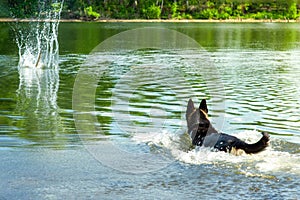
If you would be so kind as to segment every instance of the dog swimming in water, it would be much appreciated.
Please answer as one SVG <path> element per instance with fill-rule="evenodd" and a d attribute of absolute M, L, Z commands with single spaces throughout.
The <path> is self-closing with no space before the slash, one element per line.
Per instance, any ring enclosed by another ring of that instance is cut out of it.
<path fill-rule="evenodd" d="M 188 132 L 192 140 L 192 144 L 198 146 L 211 147 L 215 149 L 215 150 L 229 152 L 243 150 L 245 153 L 250 154 L 258 153 L 264 150 L 268 146 L 269 142 L 269 134 L 262 131 L 262 138 L 257 142 L 253 144 L 249 144 L 241 140 L 234 136 L 223 133 L 218 132 L 211 124 L 208 118 L 208 110 L 205 98 L 201 102 L 199 108 L 195 108 L 194 103 L 191 98 L 189 100 L 186 112 L 186 117 L 188 129 Z"/>

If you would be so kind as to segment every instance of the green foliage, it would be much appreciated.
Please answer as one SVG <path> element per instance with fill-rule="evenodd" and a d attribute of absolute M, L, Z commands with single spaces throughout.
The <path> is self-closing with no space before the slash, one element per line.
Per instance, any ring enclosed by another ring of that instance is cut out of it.
<path fill-rule="evenodd" d="M 205 5 L 203 10 L 200 13 L 197 18 L 204 19 L 217 19 L 218 17 L 218 10 L 215 8 L 215 4 L 213 2 L 207 1 Z"/>
<path fill-rule="evenodd" d="M 153 3 L 151 6 L 146 9 L 143 9 L 144 16 L 148 19 L 159 19 L 161 15 L 161 10 L 159 6 L 155 6 Z"/>
<path fill-rule="evenodd" d="M 53 12 L 59 12 L 61 7 L 61 3 L 52 3 L 51 5 Z"/>
<path fill-rule="evenodd" d="M 288 11 L 287 17 L 290 19 L 296 19 L 298 15 L 297 14 L 297 4 L 294 2 L 289 6 Z"/>
<path fill-rule="evenodd" d="M 251 4 L 247 3 L 243 3 L 245 4 L 240 4 L 235 7 L 237 8 L 233 10 L 233 16 L 240 18 L 241 17 L 246 16 L 244 15 L 248 12 L 249 8 L 249 5 Z"/>
<path fill-rule="evenodd" d="M 219 9 L 218 18 L 221 19 L 229 19 L 233 12 L 231 7 L 229 6 L 231 5 L 223 4 L 219 7 Z"/>
<path fill-rule="evenodd" d="M 178 6 L 177 2 L 173 2 L 175 3 L 172 3 L 171 10 L 171 15 L 173 19 L 178 18 L 179 14 L 178 12 L 177 14 Z"/>
<path fill-rule="evenodd" d="M 208 9 L 203 10 L 200 14 L 199 18 L 202 19 L 216 19 L 218 14 L 218 11 L 216 9 L 212 8 L 208 8 Z"/>
<path fill-rule="evenodd" d="M 192 19 L 193 18 L 192 15 L 184 13 L 181 15 L 182 20 L 183 19 Z"/>
<path fill-rule="evenodd" d="M 0 0 L 0 17 L 9 17 L 9 11 L 8 7 L 7 2 L 2 1 Z"/>
<path fill-rule="evenodd" d="M 92 6 L 88 6 L 90 7 L 86 7 L 84 10 L 85 14 L 90 18 L 94 19 L 98 19 L 100 16 L 100 14 L 94 11 L 93 10 Z"/>
<path fill-rule="evenodd" d="M 227 0 L 157 0 L 105 0 L 101 1 L 91 0 L 64 0 L 64 5 L 62 15 L 63 18 L 97 19 L 101 17 L 105 18 L 128 19 L 136 18 L 155 19 L 163 18 L 164 19 L 190 19 L 194 18 L 199 19 L 218 19 L 241 18 L 266 19 L 298 19 L 300 16 L 300 0 L 261 0 L 249 1 Z M 21 18 L 29 18 L 38 16 L 40 3 L 45 2 L 55 10 L 53 11 L 58 11 L 61 5 L 60 3 L 50 3 L 55 1 L 49 0 L 42 1 L 40 0 L 8 0 L 7 3 L 1 3 L 10 9 L 11 16 Z"/>
<path fill-rule="evenodd" d="M 20 0 L 8 0 L 8 4 L 12 16 L 18 18 L 28 18 L 37 17 L 38 15 L 38 0 L 26 0 L 28 1 Z"/>
<path fill-rule="evenodd" d="M 255 14 L 253 14 L 251 18 L 258 19 L 272 19 L 272 14 L 264 11 L 265 12 L 258 12 Z"/>

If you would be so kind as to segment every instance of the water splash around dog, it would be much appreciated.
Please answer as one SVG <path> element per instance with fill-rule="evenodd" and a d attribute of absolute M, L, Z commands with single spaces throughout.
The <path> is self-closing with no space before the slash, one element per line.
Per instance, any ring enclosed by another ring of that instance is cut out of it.
<path fill-rule="evenodd" d="M 176 134 L 166 131 L 159 134 L 156 133 L 150 134 L 146 137 L 139 137 L 135 135 L 131 138 L 138 143 L 145 143 L 153 148 L 162 148 L 173 156 L 174 159 L 186 164 L 195 165 L 212 165 L 227 168 L 232 168 L 236 173 L 251 177 L 258 177 L 270 179 L 275 178 L 278 173 L 299 174 L 300 161 L 299 163 L 300 154 L 297 152 L 282 151 L 277 147 L 284 147 L 290 145 L 296 145 L 291 143 L 285 142 L 279 139 L 273 139 L 270 146 L 264 151 L 256 155 L 242 153 L 239 155 L 233 155 L 232 153 L 218 152 L 206 147 L 187 148 L 192 144 L 188 134 L 183 132 L 181 134 L 177 133 Z M 260 138 L 261 134 L 257 131 L 253 130 L 254 131 L 244 131 L 234 134 L 238 137 L 250 143 L 255 141 Z"/>

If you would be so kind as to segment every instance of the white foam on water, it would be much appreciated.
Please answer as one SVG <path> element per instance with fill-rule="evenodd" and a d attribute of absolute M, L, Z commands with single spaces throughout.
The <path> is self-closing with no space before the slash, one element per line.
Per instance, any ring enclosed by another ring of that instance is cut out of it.
<path fill-rule="evenodd" d="M 16 35 L 16 40 L 19 50 L 19 68 L 24 67 L 28 67 L 39 68 L 43 67 L 50 68 L 58 68 L 58 55 L 59 51 L 58 36 L 58 27 L 63 4 L 63 0 L 56 0 L 51 3 L 51 5 L 46 5 L 47 3 L 43 2 L 39 2 L 40 12 L 37 19 L 31 22 L 26 26 L 18 25 L 18 24 L 14 27 Z"/>
<path fill-rule="evenodd" d="M 227 167 L 237 168 L 239 172 L 248 176 L 266 176 L 264 174 L 270 174 L 282 172 L 296 174 L 300 174 L 300 153 L 295 154 L 282 151 L 274 150 L 272 146 L 272 140 L 274 140 L 271 135 L 270 146 L 266 148 L 266 150 L 256 154 L 247 154 L 243 152 L 241 155 L 234 155 L 230 153 L 212 151 L 212 149 L 203 147 L 198 147 L 189 149 L 188 146 L 191 145 L 191 141 L 187 142 L 189 136 L 186 134 L 176 134 L 165 131 L 159 134 L 157 133 L 150 133 L 145 137 L 138 135 L 133 136 L 133 140 L 139 143 L 140 142 L 158 146 L 164 148 L 169 151 L 174 158 L 184 163 L 196 165 L 209 164 Z M 262 137 L 261 133 L 254 130 L 255 131 L 243 131 L 233 135 L 249 143 L 253 143 L 258 141 Z M 276 145 L 280 145 L 280 141 L 279 143 Z"/>
<path fill-rule="evenodd" d="M 300 154 L 293 154 L 286 152 L 274 151 L 270 150 L 264 157 L 261 162 L 257 163 L 256 166 L 257 169 L 263 172 L 287 172 L 295 174 L 300 174 Z"/>
<path fill-rule="evenodd" d="M 38 60 L 38 56 L 33 53 L 30 49 L 26 49 L 23 54 L 22 52 L 20 55 L 19 62 L 19 67 L 30 68 L 41 68 L 46 66 L 42 60 Z"/>

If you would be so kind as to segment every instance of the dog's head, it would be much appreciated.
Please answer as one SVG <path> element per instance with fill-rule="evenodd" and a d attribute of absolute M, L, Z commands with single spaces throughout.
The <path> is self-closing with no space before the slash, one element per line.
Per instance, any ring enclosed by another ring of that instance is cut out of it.
<path fill-rule="evenodd" d="M 194 103 L 192 100 L 193 99 L 189 99 L 186 112 L 186 117 L 188 129 L 188 133 L 189 133 L 193 141 L 194 141 L 195 137 L 204 138 L 206 135 L 210 127 L 210 122 L 208 118 L 208 111 L 206 101 L 205 99 L 202 100 L 199 107 L 197 108 L 195 108 Z"/>

